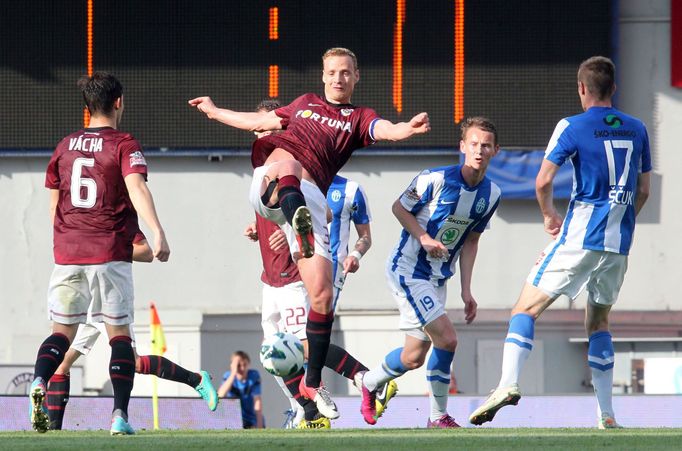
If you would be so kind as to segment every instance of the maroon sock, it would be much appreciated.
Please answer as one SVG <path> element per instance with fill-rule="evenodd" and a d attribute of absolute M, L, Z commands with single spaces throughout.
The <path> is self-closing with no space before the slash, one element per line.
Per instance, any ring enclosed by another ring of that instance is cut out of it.
<path fill-rule="evenodd" d="M 163 357 L 155 355 L 149 355 L 145 356 L 140 356 L 140 374 L 152 374 L 164 379 L 186 384 L 193 388 L 199 385 L 201 381 L 201 375 L 187 370 L 171 361 Z"/>
<path fill-rule="evenodd" d="M 308 387 L 315 388 L 319 387 L 321 383 L 321 372 L 327 358 L 334 318 L 333 312 L 326 314 L 318 313 L 311 309 L 308 315 L 306 327 L 306 333 L 309 345 L 309 353 L 308 364 L 305 383 Z"/>
<path fill-rule="evenodd" d="M 49 430 L 61 430 L 64 416 L 65 408 L 69 400 L 70 386 L 70 378 L 69 374 L 54 374 L 50 380 L 47 391 L 47 398 L 48 414 L 50 422 Z"/>
<path fill-rule="evenodd" d="M 112 383 L 114 395 L 114 411 L 118 409 L 126 416 L 131 393 L 133 386 L 135 370 L 135 358 L 133 349 L 131 345 L 132 339 L 126 336 L 117 336 L 110 339 L 111 353 L 109 372 Z"/>
<path fill-rule="evenodd" d="M 306 205 L 305 199 L 300 189 L 300 180 L 292 175 L 282 177 L 278 181 L 278 202 L 283 213 L 286 218 L 288 223 L 292 224 L 294 214 L 299 207 Z"/>
<path fill-rule="evenodd" d="M 305 419 L 309 421 L 314 420 L 318 413 L 315 403 L 301 395 L 299 385 L 301 378 L 304 377 L 305 371 L 302 367 L 297 373 L 283 378 L 285 385 L 290 393 L 298 403 L 303 407 L 305 414 Z"/>
<path fill-rule="evenodd" d="M 39 348 L 35 365 L 34 374 L 35 378 L 40 377 L 47 383 L 53 375 L 62 362 L 70 344 L 69 339 L 64 335 L 60 333 L 54 333 L 46 338 Z"/>
<path fill-rule="evenodd" d="M 334 344 L 330 343 L 325 364 L 325 366 L 331 369 L 337 373 L 351 380 L 354 380 L 354 376 L 360 371 L 366 371 L 369 369 L 351 355 L 344 349 Z"/>

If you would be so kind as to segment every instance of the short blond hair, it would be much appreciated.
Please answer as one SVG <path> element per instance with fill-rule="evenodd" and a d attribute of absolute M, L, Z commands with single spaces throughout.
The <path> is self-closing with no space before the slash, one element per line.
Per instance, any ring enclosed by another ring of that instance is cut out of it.
<path fill-rule="evenodd" d="M 469 117 L 463 120 L 460 125 L 461 133 L 461 140 L 466 142 L 466 136 L 469 129 L 474 127 L 493 134 L 494 140 L 495 145 L 498 145 L 498 135 L 497 130 L 495 125 L 492 121 L 487 118 L 480 116 L 474 117 Z"/>
<path fill-rule="evenodd" d="M 336 56 L 347 56 L 351 58 L 353 62 L 354 67 L 357 71 L 358 67 L 357 56 L 350 50 L 346 48 L 340 47 L 334 47 L 326 50 L 322 57 L 323 65 L 325 60 L 329 57 Z"/>

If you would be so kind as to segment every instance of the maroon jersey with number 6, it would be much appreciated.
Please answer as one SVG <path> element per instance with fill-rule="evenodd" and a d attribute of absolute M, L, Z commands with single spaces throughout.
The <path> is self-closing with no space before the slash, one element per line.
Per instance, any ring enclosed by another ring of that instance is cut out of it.
<path fill-rule="evenodd" d="M 128 174 L 137 173 L 147 176 L 147 165 L 140 145 L 131 135 L 109 127 L 83 129 L 65 137 L 57 146 L 48 165 L 45 184 L 47 188 L 59 190 L 59 198 L 54 219 L 54 252 L 55 262 L 62 265 L 77 264 L 99 264 L 114 261 L 132 261 L 132 242 L 139 228 L 136 212 L 132 206 L 124 179 Z"/>
<path fill-rule="evenodd" d="M 258 139 L 254 142 L 252 152 L 252 163 L 254 167 L 262 166 L 270 153 L 276 148 L 281 148 L 292 154 L 311 175 L 322 192 L 325 194 L 334 177 L 347 161 L 354 150 L 374 144 L 373 128 L 376 121 L 380 119 L 374 110 L 364 107 L 357 107 L 350 104 L 331 104 L 318 95 L 309 93 L 301 96 L 288 105 L 275 110 L 285 131 Z"/>

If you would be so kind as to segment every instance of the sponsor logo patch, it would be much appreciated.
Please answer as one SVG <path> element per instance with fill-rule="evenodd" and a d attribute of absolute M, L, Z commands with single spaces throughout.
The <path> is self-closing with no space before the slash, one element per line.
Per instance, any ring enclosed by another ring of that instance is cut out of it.
<path fill-rule="evenodd" d="M 130 155 L 130 167 L 139 166 L 146 166 L 146 161 L 144 156 L 142 152 L 140 151 L 136 151 L 131 154 Z"/>

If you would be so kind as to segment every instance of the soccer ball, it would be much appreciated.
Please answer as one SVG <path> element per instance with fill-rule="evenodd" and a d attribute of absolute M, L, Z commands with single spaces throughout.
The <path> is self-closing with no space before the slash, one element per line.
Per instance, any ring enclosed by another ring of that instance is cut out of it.
<path fill-rule="evenodd" d="M 304 366 L 304 348 L 300 340 L 294 335 L 287 333 L 278 332 L 264 339 L 260 352 L 260 360 L 266 371 L 275 376 L 284 377 L 291 375 L 299 371 Z"/>

